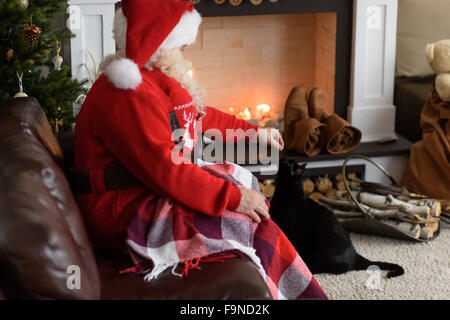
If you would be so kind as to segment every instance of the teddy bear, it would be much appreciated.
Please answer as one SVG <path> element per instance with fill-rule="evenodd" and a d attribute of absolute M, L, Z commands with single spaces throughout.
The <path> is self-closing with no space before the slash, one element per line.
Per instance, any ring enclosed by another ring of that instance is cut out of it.
<path fill-rule="evenodd" d="M 435 86 L 436 90 L 440 97 L 443 101 L 450 102 L 450 39 L 442 40 L 426 45 L 426 56 L 429 63 L 432 69 L 436 73 Z"/>

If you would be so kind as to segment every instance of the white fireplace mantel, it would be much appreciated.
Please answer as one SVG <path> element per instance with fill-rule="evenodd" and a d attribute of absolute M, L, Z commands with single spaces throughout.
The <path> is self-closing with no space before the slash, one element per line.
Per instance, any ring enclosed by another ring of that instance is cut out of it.
<path fill-rule="evenodd" d="M 71 66 L 73 76 L 81 80 L 86 79 L 95 80 L 95 74 L 99 65 L 107 55 L 114 54 L 116 49 L 112 31 L 115 12 L 115 3 L 121 0 L 68 0 L 68 11 L 69 15 L 68 26 L 75 35 L 71 40 Z"/>
<path fill-rule="evenodd" d="M 398 0 L 354 0 L 353 43 L 351 81 L 350 104 L 348 108 L 348 120 L 363 132 L 363 142 L 374 141 L 395 135 L 395 108 L 393 104 L 397 17 L 397 10 Z M 96 67 L 107 55 L 115 53 L 115 44 L 112 32 L 115 4 L 118 0 L 68 0 L 70 18 L 68 24 L 75 36 L 71 41 L 71 48 L 72 70 L 74 76 L 79 79 L 92 78 Z"/>
<path fill-rule="evenodd" d="M 353 44 L 352 61 L 350 103 L 348 110 L 348 120 L 363 132 L 363 142 L 374 141 L 395 136 L 395 123 L 394 88 L 396 45 L 397 15 L 398 0 L 354 0 Z"/>

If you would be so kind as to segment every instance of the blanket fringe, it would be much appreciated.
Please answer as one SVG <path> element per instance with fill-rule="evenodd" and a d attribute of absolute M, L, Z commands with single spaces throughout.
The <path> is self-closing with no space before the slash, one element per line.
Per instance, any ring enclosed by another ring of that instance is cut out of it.
<path fill-rule="evenodd" d="M 172 274 L 180 277 L 187 276 L 190 270 L 196 269 L 201 270 L 200 263 L 217 262 L 223 263 L 227 259 L 236 258 L 239 256 L 234 253 L 217 253 L 211 255 L 193 259 L 186 261 L 177 263 L 179 262 L 158 264 L 151 268 L 148 267 L 148 264 L 144 263 L 137 263 L 136 265 L 126 269 L 118 271 L 120 275 L 127 274 L 133 274 L 140 275 L 144 274 L 144 281 L 150 281 L 157 278 L 159 275 L 167 269 L 172 268 Z M 179 264 L 183 265 L 181 273 L 177 273 L 175 270 Z"/>
<path fill-rule="evenodd" d="M 174 264 L 165 263 L 163 264 L 155 265 L 151 271 L 152 272 L 148 272 L 144 277 L 144 280 L 148 282 L 155 279 L 163 272 L 167 269 L 174 266 L 172 265 Z"/>
<path fill-rule="evenodd" d="M 233 253 L 217 253 L 219 254 L 215 254 L 199 258 L 197 258 L 183 262 L 181 263 L 185 265 L 184 266 L 183 269 L 181 273 L 182 276 L 187 276 L 190 270 L 196 269 L 201 270 L 201 267 L 199 266 L 200 262 L 206 263 L 209 262 L 219 262 L 223 263 L 226 259 L 235 258 L 237 257 L 237 255 Z"/>
<path fill-rule="evenodd" d="M 144 274 L 149 272 L 151 270 L 149 269 L 147 263 L 137 263 L 137 264 L 129 268 L 127 268 L 123 270 L 119 270 L 119 274 L 121 275 L 126 274 Z"/>

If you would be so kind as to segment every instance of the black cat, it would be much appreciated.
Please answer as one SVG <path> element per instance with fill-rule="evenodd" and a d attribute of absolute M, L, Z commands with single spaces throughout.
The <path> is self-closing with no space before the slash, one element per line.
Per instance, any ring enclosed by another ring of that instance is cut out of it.
<path fill-rule="evenodd" d="M 387 277 L 395 277 L 404 274 L 403 268 L 396 264 L 381 262 L 371 262 L 357 253 L 347 233 L 338 221 L 332 212 L 312 200 L 304 194 L 301 178 L 307 165 L 298 165 L 294 160 L 281 160 L 276 182 L 276 188 L 271 202 L 270 213 L 273 220 L 283 231 L 295 247 L 310 270 L 313 274 L 322 273 L 340 274 L 353 270 L 366 270 L 370 265 L 375 265 L 384 270 L 389 270 Z"/>

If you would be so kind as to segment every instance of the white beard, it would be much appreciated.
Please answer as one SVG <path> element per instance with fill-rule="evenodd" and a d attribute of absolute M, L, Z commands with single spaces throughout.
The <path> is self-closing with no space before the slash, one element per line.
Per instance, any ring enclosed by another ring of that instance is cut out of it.
<path fill-rule="evenodd" d="M 205 102 L 206 91 L 198 82 L 189 75 L 189 73 L 192 69 L 192 63 L 183 56 L 180 48 L 176 48 L 174 49 L 159 49 L 146 64 L 145 67 L 151 70 L 154 67 L 158 68 L 166 75 L 173 78 L 178 81 L 182 88 L 186 89 L 192 98 L 194 107 L 196 108 L 198 114 L 203 115 L 205 114 Z"/>

